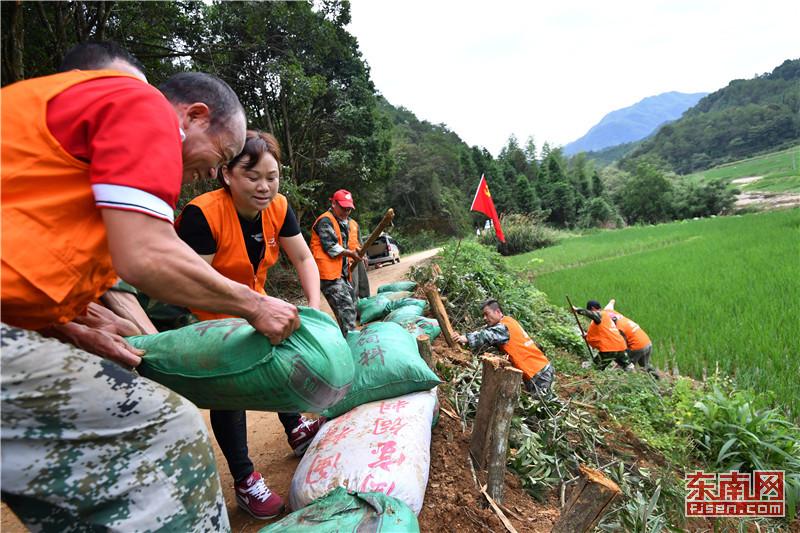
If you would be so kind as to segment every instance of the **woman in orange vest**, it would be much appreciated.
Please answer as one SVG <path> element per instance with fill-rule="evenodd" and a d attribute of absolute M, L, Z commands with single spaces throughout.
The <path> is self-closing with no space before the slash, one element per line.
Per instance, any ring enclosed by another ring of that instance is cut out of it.
<path fill-rule="evenodd" d="M 302 235 L 296 217 L 285 196 L 278 193 L 280 178 L 280 149 L 276 139 L 271 134 L 248 131 L 243 151 L 221 168 L 222 172 L 217 176 L 223 187 L 199 196 L 187 205 L 176 222 L 177 234 L 216 270 L 230 279 L 249 286 L 252 290 L 264 293 L 268 269 L 277 262 L 281 249 L 286 254 L 297 272 L 309 306 L 319 309 L 320 301 L 319 275 L 316 264 Z M 267 487 L 260 473 L 256 471 L 248 455 L 245 411 L 210 411 L 212 428 L 234 479 L 237 504 L 255 518 L 266 519 L 278 515 L 283 508 L 283 500 Z M 278 413 L 290 445 L 297 456 L 302 455 L 322 424 L 321 420 L 306 419 L 297 413 Z M 230 316 L 191 309 L 202 321 Z"/>
<path fill-rule="evenodd" d="M 487 324 L 486 328 L 464 335 L 456 334 L 456 340 L 462 344 L 468 345 L 473 350 L 481 349 L 485 346 L 497 346 L 501 352 L 507 354 L 512 365 L 523 372 L 523 383 L 527 391 L 532 394 L 539 395 L 549 393 L 554 379 L 554 370 L 548 359 L 540 348 L 514 318 L 504 315 L 498 301 L 491 298 L 483 304 L 482 308 L 484 320 Z"/>
<path fill-rule="evenodd" d="M 598 350 L 600 359 L 600 368 L 605 369 L 612 361 L 616 361 L 618 365 L 626 371 L 633 371 L 627 351 L 627 343 L 612 319 L 611 311 L 607 308 L 602 310 L 598 301 L 589 300 L 585 309 L 574 307 L 574 311 L 591 319 L 585 338 L 592 347 Z"/>

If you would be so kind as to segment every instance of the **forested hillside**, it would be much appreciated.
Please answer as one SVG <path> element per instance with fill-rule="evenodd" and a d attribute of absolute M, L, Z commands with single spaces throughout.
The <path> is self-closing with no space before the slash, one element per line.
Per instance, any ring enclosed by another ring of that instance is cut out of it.
<path fill-rule="evenodd" d="M 583 136 L 577 140 L 564 146 L 565 155 L 573 155 L 582 151 L 586 152 L 603 150 L 603 149 L 637 141 L 647 137 L 663 124 L 678 119 L 688 109 L 695 105 L 706 93 L 696 93 L 688 94 L 673 91 L 642 99 L 634 105 L 612 111 L 606 115 Z"/>
<path fill-rule="evenodd" d="M 677 172 L 683 174 L 794 144 L 800 139 L 800 59 L 786 61 L 771 72 L 748 80 L 733 80 L 728 86 L 705 97 L 680 119 L 661 128 L 654 136 L 624 158 L 621 164 L 631 167 L 633 161 L 646 157 L 658 157 Z"/>
<path fill-rule="evenodd" d="M 732 205 L 732 194 L 722 185 L 687 186 L 653 162 L 631 162 L 625 169 L 612 168 L 601 177 L 595 164 L 584 153 L 568 159 L 559 148 L 511 137 L 496 157 L 480 146 L 469 146 L 444 124 L 432 124 L 384 100 L 374 85 L 356 38 L 347 31 L 351 5 L 346 1 L 331 0 L 319 3 L 291 2 L 10 2 L 3 5 L 2 84 L 55 72 L 64 53 L 78 41 L 110 39 L 119 42 L 143 61 L 150 82 L 157 85 L 175 72 L 197 69 L 217 75 L 232 85 L 245 107 L 251 127 L 273 132 L 280 141 L 285 157 L 281 189 L 289 198 L 306 230 L 336 189 L 347 188 L 356 194 L 357 216 L 363 227 L 371 227 L 389 206 L 396 210 L 395 229 L 402 247 L 428 246 L 440 238 L 467 235 L 486 218 L 468 211 L 481 175 L 486 175 L 498 212 L 505 215 L 523 215 L 526 227 L 543 222 L 559 228 L 612 227 L 626 223 L 651 222 L 719 213 Z M 746 90 L 749 105 L 795 124 L 797 117 L 784 118 L 784 110 L 797 108 L 797 62 L 790 62 L 770 76 L 759 80 L 758 96 Z M 707 96 L 701 116 L 729 116 L 728 100 L 746 98 L 730 92 Z M 757 134 L 766 127 L 759 122 L 737 136 L 748 146 L 768 146 L 772 137 Z M 192 184 L 184 189 L 181 202 L 218 185 L 209 182 Z M 786 94 L 784 99 L 771 97 L 778 86 Z M 670 131 L 683 131 L 679 120 Z"/>

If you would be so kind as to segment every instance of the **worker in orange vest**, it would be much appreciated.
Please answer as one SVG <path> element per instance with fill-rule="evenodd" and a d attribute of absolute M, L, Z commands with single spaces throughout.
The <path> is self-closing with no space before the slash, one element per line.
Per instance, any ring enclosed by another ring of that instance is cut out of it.
<path fill-rule="evenodd" d="M 340 189 L 332 195 L 330 209 L 318 217 L 312 226 L 310 248 L 320 273 L 320 288 L 335 315 L 343 335 L 356 329 L 356 312 L 352 282 L 350 272 L 350 263 L 363 260 L 351 243 L 358 241 L 358 226 L 351 223 L 350 214 L 355 208 L 352 195 L 348 190 Z"/>
<path fill-rule="evenodd" d="M 302 236 L 295 214 L 286 197 L 279 193 L 281 162 L 281 152 L 277 139 L 269 133 L 248 130 L 243 151 L 221 167 L 217 177 L 221 187 L 196 197 L 187 204 L 175 224 L 178 236 L 215 269 L 228 278 L 248 286 L 254 291 L 264 294 L 268 271 L 278 260 L 281 250 L 285 253 L 297 273 L 309 306 L 318 310 L 320 305 L 319 272 L 306 242 Z M 257 519 L 269 519 L 280 513 L 284 506 L 283 499 L 266 485 L 266 481 L 256 469 L 248 454 L 246 411 L 211 409 L 210 414 L 211 426 L 234 481 L 234 492 L 238 506 Z M 286 432 L 288 443 L 297 457 L 302 456 L 323 423 L 321 419 L 309 419 L 298 413 L 283 413 L 277 415 Z M 202 320 L 225 318 L 232 316 L 192 309 L 193 313 Z"/>
<path fill-rule="evenodd" d="M 658 375 L 655 369 L 651 366 L 650 361 L 652 353 L 652 344 L 648 335 L 637 323 L 626 317 L 614 309 L 615 303 L 615 299 L 611 299 L 605 309 L 609 311 L 611 318 L 626 341 L 628 353 L 631 363 L 641 367 L 658 379 Z"/>
<path fill-rule="evenodd" d="M 147 83 L 141 65 L 120 47 L 83 43 L 68 53 L 61 73 L 14 83 L 2 88 L 2 352 L 2 498 L 30 528 L 57 531 L 76 529 L 226 531 L 230 528 L 208 432 L 196 407 L 172 391 L 133 372 L 143 356 L 122 338 L 137 331 L 94 301 L 120 277 L 171 303 L 242 316 L 277 344 L 300 326 L 296 306 L 255 292 L 220 275 L 179 240 L 171 224 L 182 181 L 216 176 L 216 167 L 242 151 L 247 119 L 236 95 L 224 81 L 206 74 L 189 71 L 172 76 L 158 90 Z"/>
<path fill-rule="evenodd" d="M 523 384 L 528 392 L 535 395 L 541 395 L 549 392 L 554 378 L 554 369 L 540 347 L 534 342 L 523 328 L 514 318 L 504 315 L 498 301 L 494 299 L 488 299 L 482 306 L 483 318 L 488 327 L 464 335 L 456 334 L 456 340 L 474 350 L 480 350 L 487 346 L 495 346 L 502 352 L 507 354 L 512 365 L 523 372 Z"/>
<path fill-rule="evenodd" d="M 602 309 L 599 303 L 595 299 L 587 302 L 586 309 L 573 307 L 574 311 L 591 319 L 588 330 L 584 335 L 589 345 L 598 350 L 600 358 L 600 368 L 605 369 L 612 361 L 616 361 L 619 366 L 626 371 L 632 371 L 634 368 L 630 361 L 627 351 L 627 345 L 625 339 L 612 319 L 611 309 Z"/>

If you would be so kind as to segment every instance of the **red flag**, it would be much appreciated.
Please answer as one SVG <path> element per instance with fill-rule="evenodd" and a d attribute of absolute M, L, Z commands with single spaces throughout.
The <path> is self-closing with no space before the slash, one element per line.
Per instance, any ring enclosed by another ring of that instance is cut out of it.
<path fill-rule="evenodd" d="M 497 237 L 501 243 L 505 243 L 505 238 L 501 228 L 499 220 L 486 180 L 483 174 L 470 209 L 470 210 L 479 212 L 485 214 L 492 220 Z"/>

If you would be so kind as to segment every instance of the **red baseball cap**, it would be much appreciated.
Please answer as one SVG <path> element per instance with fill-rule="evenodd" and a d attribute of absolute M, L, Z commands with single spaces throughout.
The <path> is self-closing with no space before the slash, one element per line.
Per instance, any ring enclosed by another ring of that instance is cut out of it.
<path fill-rule="evenodd" d="M 355 208 L 352 197 L 352 195 L 349 191 L 342 189 L 336 191 L 333 195 L 331 199 L 332 201 L 336 201 L 339 205 L 345 208 Z"/>

